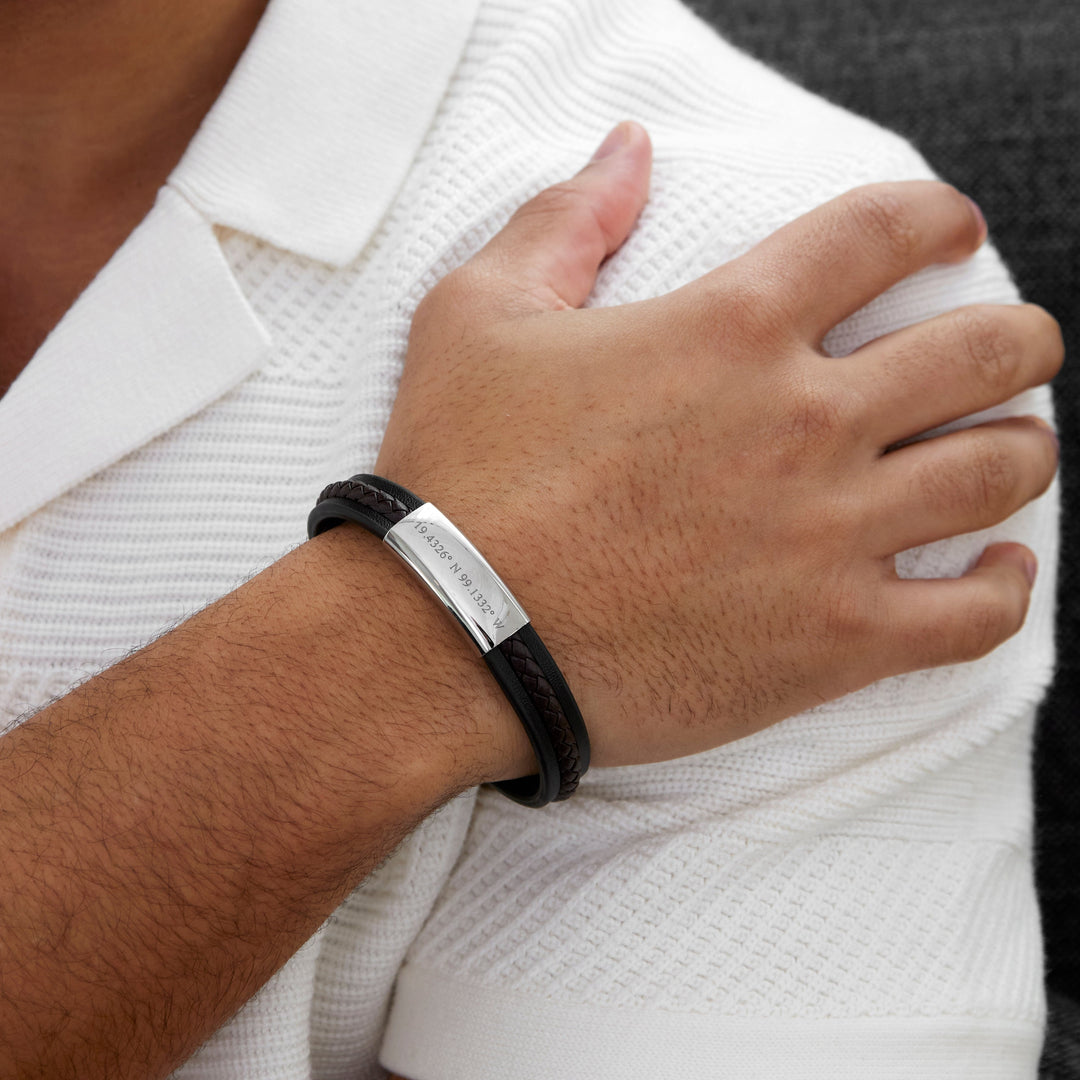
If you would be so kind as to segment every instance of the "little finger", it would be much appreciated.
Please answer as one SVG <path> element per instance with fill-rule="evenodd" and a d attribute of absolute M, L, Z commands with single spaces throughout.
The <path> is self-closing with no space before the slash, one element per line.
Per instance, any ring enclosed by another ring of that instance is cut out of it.
<path fill-rule="evenodd" d="M 1034 554 L 1021 544 L 1003 543 L 989 546 L 972 568 L 959 578 L 928 580 L 896 580 L 885 589 L 883 609 L 891 648 L 887 652 L 890 668 L 880 674 L 885 675 L 978 659 L 998 646 L 1022 627 L 1028 607 L 1037 566 Z"/>

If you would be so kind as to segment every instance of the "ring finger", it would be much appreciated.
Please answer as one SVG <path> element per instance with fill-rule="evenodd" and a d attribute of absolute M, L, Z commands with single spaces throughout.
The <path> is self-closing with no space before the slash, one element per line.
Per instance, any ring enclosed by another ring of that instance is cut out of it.
<path fill-rule="evenodd" d="M 876 503 L 874 544 L 881 556 L 890 556 L 902 550 L 997 524 L 1046 490 L 1056 471 L 1058 456 L 1057 441 L 1050 426 L 1035 417 L 1018 417 L 987 423 L 908 445 L 884 455 L 871 469 Z"/>
<path fill-rule="evenodd" d="M 868 403 L 870 423 L 865 428 L 879 450 L 951 421 L 1005 401 L 1021 391 L 1048 381 L 1059 371 L 1063 357 L 1062 337 L 1057 322 L 1042 307 L 1029 305 L 979 305 L 962 308 L 884 336 L 839 360 L 841 377 Z"/>

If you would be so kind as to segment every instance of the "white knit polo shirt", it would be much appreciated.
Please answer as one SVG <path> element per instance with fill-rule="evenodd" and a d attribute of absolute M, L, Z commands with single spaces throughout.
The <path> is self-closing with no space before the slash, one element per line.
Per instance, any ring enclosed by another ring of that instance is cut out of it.
<path fill-rule="evenodd" d="M 228 590 L 303 539 L 305 514 L 324 483 L 371 467 L 392 404 L 413 308 L 434 282 L 480 247 L 527 197 L 578 169 L 614 122 L 629 116 L 646 124 L 656 147 L 652 197 L 632 238 L 602 270 L 592 303 L 618 304 L 665 292 L 735 256 L 788 220 L 857 183 L 931 175 L 907 143 L 810 96 L 728 46 L 673 0 L 272 1 L 249 50 L 150 214 L 63 320 L 0 405 L 0 709 L 12 721 Z M 261 1080 L 381 1077 L 383 1063 L 416 1080 L 655 1080 L 808 1080 L 1018 1080 L 1035 1076 L 1043 1015 L 1041 947 L 1031 868 L 1029 761 L 1032 713 L 1051 674 L 1057 489 L 997 528 L 905 554 L 901 570 L 919 576 L 958 575 L 992 538 L 1024 541 L 1042 564 L 1025 630 L 982 661 L 888 680 L 729 746 L 667 764 L 592 771 L 570 803 L 529 812 L 488 791 L 459 798 L 428 821 L 177 1076 Z M 966 265 L 929 269 L 895 288 L 834 331 L 829 346 L 838 354 L 896 328 L 971 301 L 1015 302 L 1017 292 L 989 246 Z M 993 413 L 1050 413 L 1049 393 L 1040 389 Z"/>

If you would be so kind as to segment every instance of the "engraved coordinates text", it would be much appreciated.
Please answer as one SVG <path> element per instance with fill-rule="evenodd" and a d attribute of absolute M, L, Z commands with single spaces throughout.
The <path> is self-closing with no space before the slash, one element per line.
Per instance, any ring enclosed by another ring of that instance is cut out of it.
<path fill-rule="evenodd" d="M 447 570 L 454 577 L 461 587 L 461 593 L 475 603 L 481 613 L 490 617 L 492 627 L 497 630 L 502 629 L 505 625 L 505 621 L 496 617 L 497 610 L 479 588 L 474 586 L 472 574 L 463 566 L 460 557 L 450 550 L 439 536 L 422 520 L 408 522 L 423 537 L 423 541 L 439 559 L 448 562 Z"/>

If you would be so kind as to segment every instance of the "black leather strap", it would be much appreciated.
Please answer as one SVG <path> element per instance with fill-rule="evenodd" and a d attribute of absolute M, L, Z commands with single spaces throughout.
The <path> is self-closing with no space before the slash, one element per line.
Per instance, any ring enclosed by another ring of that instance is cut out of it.
<path fill-rule="evenodd" d="M 538 773 L 493 785 L 523 806 L 539 807 L 568 798 L 576 789 L 589 764 L 589 741 L 582 715 L 556 663 L 529 623 L 482 655 L 521 721 L 538 760 Z M 412 492 L 383 478 L 364 473 L 332 484 L 323 490 L 307 521 L 310 538 L 346 520 L 354 521 L 384 539 L 390 528 L 424 503 Z"/>

